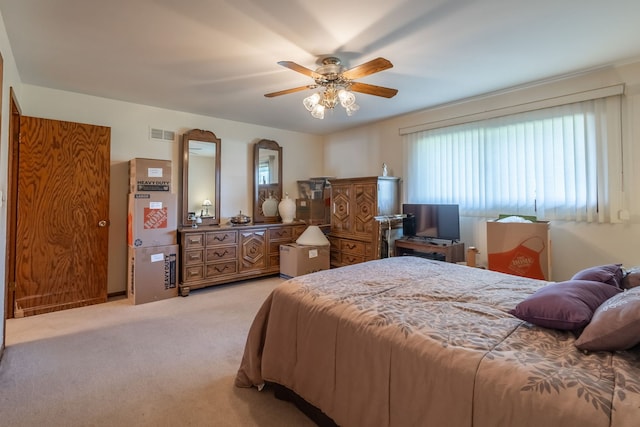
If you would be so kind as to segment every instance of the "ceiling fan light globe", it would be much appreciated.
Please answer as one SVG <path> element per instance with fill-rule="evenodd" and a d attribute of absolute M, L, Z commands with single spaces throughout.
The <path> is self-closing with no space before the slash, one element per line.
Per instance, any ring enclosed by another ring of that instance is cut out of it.
<path fill-rule="evenodd" d="M 308 111 L 312 111 L 317 104 L 319 103 L 320 99 L 320 94 L 316 92 L 303 100 L 303 104 Z"/>
<path fill-rule="evenodd" d="M 360 107 L 358 104 L 354 103 L 345 108 L 346 112 L 348 116 L 352 116 L 354 114 L 358 111 Z"/>
<path fill-rule="evenodd" d="M 348 91 L 344 89 L 342 89 L 338 91 L 338 97 L 342 106 L 346 108 L 355 103 L 355 95 L 351 92 Z"/>
<path fill-rule="evenodd" d="M 320 104 L 316 104 L 311 111 L 311 115 L 315 118 L 320 119 L 324 119 L 324 117 L 325 107 Z"/>

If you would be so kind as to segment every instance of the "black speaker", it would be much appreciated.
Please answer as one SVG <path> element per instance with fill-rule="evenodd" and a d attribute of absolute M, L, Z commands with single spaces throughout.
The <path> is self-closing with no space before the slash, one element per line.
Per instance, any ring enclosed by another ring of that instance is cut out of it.
<path fill-rule="evenodd" d="M 407 214 L 405 218 L 403 218 L 403 235 L 406 236 L 415 236 L 416 230 L 416 224 L 415 215 L 413 214 Z"/>

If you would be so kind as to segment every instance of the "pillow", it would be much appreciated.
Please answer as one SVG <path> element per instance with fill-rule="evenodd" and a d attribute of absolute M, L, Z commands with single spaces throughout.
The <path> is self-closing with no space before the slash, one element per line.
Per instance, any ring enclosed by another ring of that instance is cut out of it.
<path fill-rule="evenodd" d="M 586 327 L 574 344 L 578 349 L 596 351 L 605 350 L 612 351 L 629 349 L 640 343 L 640 286 L 616 295 L 605 302 L 596 310 L 591 321 Z"/>
<path fill-rule="evenodd" d="M 622 280 L 624 276 L 624 271 L 621 264 L 609 264 L 605 265 L 597 266 L 581 270 L 572 277 L 572 280 L 586 280 L 606 283 L 621 288 L 622 286 Z"/>
<path fill-rule="evenodd" d="M 570 330 L 580 329 L 588 324 L 597 308 L 608 299 L 622 291 L 615 287 L 601 282 L 582 280 L 571 280 L 550 284 L 540 289 L 520 303 L 513 309 L 508 312 L 521 319 L 537 325 L 553 329 Z"/>

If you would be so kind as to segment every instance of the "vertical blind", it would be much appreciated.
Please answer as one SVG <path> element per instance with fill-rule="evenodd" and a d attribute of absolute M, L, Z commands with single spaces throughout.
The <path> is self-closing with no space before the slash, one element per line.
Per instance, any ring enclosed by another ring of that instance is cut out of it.
<path fill-rule="evenodd" d="M 407 172 L 407 202 L 412 203 L 459 203 L 461 215 L 491 217 L 501 214 L 536 215 L 539 219 L 593 222 L 617 222 L 621 206 L 622 162 L 620 110 L 620 95 L 601 98 L 442 128 L 411 133 L 404 136 L 405 168 Z"/>

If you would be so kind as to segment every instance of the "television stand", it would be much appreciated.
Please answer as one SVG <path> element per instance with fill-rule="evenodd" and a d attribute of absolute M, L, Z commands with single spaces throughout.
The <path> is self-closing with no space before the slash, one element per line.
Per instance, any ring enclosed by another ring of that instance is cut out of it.
<path fill-rule="evenodd" d="M 455 263 L 465 261 L 464 243 L 453 243 L 449 241 L 441 241 L 442 243 L 435 240 L 418 237 L 405 237 L 395 240 L 395 256 L 405 256 L 409 255 Z"/>

